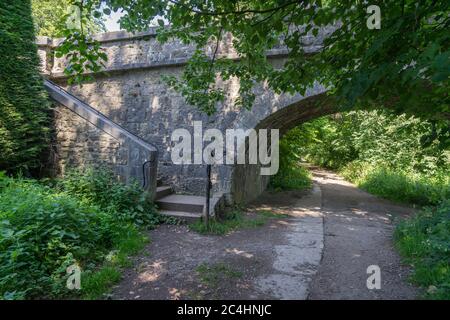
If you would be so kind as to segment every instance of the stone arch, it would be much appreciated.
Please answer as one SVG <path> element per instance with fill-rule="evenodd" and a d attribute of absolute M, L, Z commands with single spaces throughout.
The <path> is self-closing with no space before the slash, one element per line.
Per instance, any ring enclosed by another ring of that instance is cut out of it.
<path fill-rule="evenodd" d="M 280 138 L 291 129 L 307 121 L 338 112 L 337 107 L 332 98 L 323 92 L 297 101 L 277 110 L 258 122 L 254 129 L 280 129 Z M 234 203 L 245 203 L 253 200 L 261 194 L 266 189 L 271 176 L 264 176 L 260 175 L 260 165 L 249 165 L 251 164 L 239 165 L 235 164 L 233 168 L 231 181 L 230 194 Z"/>

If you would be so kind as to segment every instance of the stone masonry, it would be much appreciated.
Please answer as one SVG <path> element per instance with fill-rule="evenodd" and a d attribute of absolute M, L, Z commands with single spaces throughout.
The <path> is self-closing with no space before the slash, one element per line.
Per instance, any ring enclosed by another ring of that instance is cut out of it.
<path fill-rule="evenodd" d="M 182 96 L 169 88 L 161 78 L 162 75 L 180 75 L 186 62 L 194 51 L 192 47 L 175 40 L 162 45 L 155 39 L 155 29 L 143 33 L 133 34 L 122 32 L 101 34 L 96 36 L 108 57 L 105 72 L 93 75 L 95 80 L 79 86 L 68 85 L 63 72 L 66 60 L 53 57 L 53 50 L 61 40 L 45 38 L 38 39 L 39 52 L 43 62 L 42 71 L 45 75 L 77 97 L 142 139 L 155 146 L 159 150 L 158 163 L 158 174 L 166 184 L 170 184 L 179 193 L 203 195 L 205 190 L 205 179 L 206 169 L 204 165 L 174 165 L 171 160 L 171 135 L 174 129 L 183 128 L 193 132 L 193 121 L 203 121 L 203 129 L 216 128 L 224 132 L 229 128 L 241 129 L 260 128 L 278 128 L 282 133 L 305 121 L 335 111 L 332 107 L 318 107 L 318 102 L 324 98 L 325 89 L 318 84 L 309 90 L 304 97 L 300 95 L 276 94 L 264 83 L 255 87 L 257 98 L 253 110 L 237 110 L 233 103 L 238 96 L 239 85 L 237 81 L 231 80 L 221 84 L 227 93 L 226 101 L 218 107 L 215 115 L 207 116 L 185 102 Z M 80 165 L 98 161 L 119 163 L 124 160 L 122 156 L 126 147 L 107 137 L 99 137 L 97 129 L 88 127 L 68 111 L 58 108 L 57 122 L 60 164 L 62 168 L 69 164 Z M 259 176 L 259 167 L 255 165 L 215 165 L 213 169 L 213 190 L 215 194 L 228 194 L 228 199 L 238 202 L 249 201 L 261 193 L 268 183 L 267 177 Z M 322 38 L 327 34 L 323 30 L 318 36 L 305 39 L 305 51 L 311 53 L 320 50 Z M 287 51 L 281 46 L 267 53 L 274 65 L 283 63 Z M 229 44 L 230 39 L 225 39 L 219 48 L 218 54 L 236 57 Z M 213 46 L 206 48 L 209 53 L 213 52 Z"/>

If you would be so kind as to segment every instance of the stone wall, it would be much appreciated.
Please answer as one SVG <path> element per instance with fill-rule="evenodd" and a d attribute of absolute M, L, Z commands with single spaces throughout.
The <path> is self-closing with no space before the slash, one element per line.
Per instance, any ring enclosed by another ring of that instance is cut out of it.
<path fill-rule="evenodd" d="M 300 95 L 275 94 L 266 84 L 260 84 L 255 89 L 257 96 L 253 110 L 237 110 L 233 103 L 238 96 L 239 85 L 234 79 L 221 84 L 227 93 L 227 98 L 218 108 L 218 113 L 209 117 L 186 103 L 181 95 L 170 89 L 161 78 L 162 75 L 180 75 L 183 69 L 183 65 L 192 54 L 193 48 L 175 41 L 162 45 L 156 41 L 154 30 L 148 32 L 134 35 L 122 32 L 105 34 L 96 36 L 108 57 L 105 74 L 95 74 L 95 80 L 79 86 L 68 86 L 62 72 L 65 64 L 65 60 L 47 56 L 60 40 L 40 39 L 39 50 L 46 63 L 43 67 L 51 78 L 70 92 L 137 136 L 156 146 L 159 151 L 158 171 L 164 182 L 173 186 L 177 192 L 204 195 L 206 169 L 204 165 L 174 165 L 171 160 L 171 135 L 174 129 L 183 128 L 193 132 L 193 121 L 202 121 L 204 129 L 216 128 L 224 132 L 227 128 L 246 129 L 261 127 L 278 128 L 283 132 L 310 117 L 304 110 L 315 109 L 314 116 L 329 113 L 329 110 L 319 109 L 309 100 L 304 98 L 318 96 L 326 90 L 319 84 L 309 90 L 304 97 Z M 268 179 L 259 175 L 257 166 L 216 165 L 213 169 L 213 192 L 218 193 L 228 193 L 231 199 L 245 201 L 256 197 L 267 185 Z M 320 49 L 321 40 L 326 32 L 324 31 L 316 38 L 312 37 L 305 39 L 305 52 L 314 52 Z M 267 53 L 275 65 L 283 63 L 286 53 L 286 49 L 281 46 Z M 230 39 L 226 39 L 220 46 L 219 54 L 234 57 L 235 54 L 229 45 Z M 80 132 L 78 124 L 74 124 L 73 132 Z M 90 133 L 80 135 L 89 141 Z M 213 52 L 212 47 L 208 47 L 206 52 Z M 109 154 L 105 153 L 102 157 L 109 158 Z M 289 108 L 289 112 L 283 112 L 284 108 Z M 110 161 L 117 159 L 111 156 Z"/>
<path fill-rule="evenodd" d="M 155 195 L 157 180 L 157 149 L 131 133 L 101 113 L 51 82 L 47 80 L 43 84 L 55 102 L 54 112 L 55 146 L 56 155 L 54 160 L 56 169 L 60 174 L 64 174 L 68 168 L 109 167 L 114 171 L 119 179 L 126 183 L 136 182 L 143 186 L 151 198 Z"/>
<path fill-rule="evenodd" d="M 117 139 L 109 135 L 73 112 L 66 107 L 56 103 L 54 105 L 54 117 L 55 139 L 56 144 L 58 173 L 64 174 L 68 168 L 78 167 L 83 168 L 90 167 L 107 166 L 113 168 L 127 165 L 127 155 L 130 148 Z"/>

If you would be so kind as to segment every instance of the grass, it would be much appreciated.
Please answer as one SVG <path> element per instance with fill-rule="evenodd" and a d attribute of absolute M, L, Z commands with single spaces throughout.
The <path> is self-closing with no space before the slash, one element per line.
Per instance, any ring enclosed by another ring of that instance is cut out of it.
<path fill-rule="evenodd" d="M 270 219 L 284 217 L 285 215 L 276 214 L 270 211 L 264 210 L 256 211 L 254 216 L 248 215 L 239 208 L 233 208 L 224 214 L 223 218 L 217 219 L 211 219 L 208 226 L 206 226 L 203 220 L 201 220 L 190 225 L 190 229 L 199 233 L 204 234 L 224 235 L 238 229 L 251 228 L 259 227 L 265 225 Z"/>
<path fill-rule="evenodd" d="M 145 246 L 149 240 L 148 238 L 135 228 L 131 228 L 127 231 L 119 235 L 116 241 L 115 250 L 110 251 L 105 258 L 105 263 L 97 271 L 82 273 L 81 280 L 81 298 L 89 300 L 104 298 L 109 293 L 112 286 L 120 281 L 123 268 L 131 266 L 130 256 L 138 254 Z"/>
<path fill-rule="evenodd" d="M 426 289 L 425 292 L 425 298 L 450 300 L 450 200 L 446 200 L 436 207 L 431 207 L 425 208 L 418 214 L 414 217 L 403 222 L 398 225 L 395 234 L 395 240 L 397 248 L 406 261 L 414 267 L 414 272 L 411 279 L 414 283 Z"/>
<path fill-rule="evenodd" d="M 309 171 L 303 167 L 299 165 L 293 165 L 288 166 L 282 166 L 277 174 L 271 178 L 269 187 L 275 191 L 288 190 L 301 190 L 309 188 L 311 185 L 311 175 Z"/>
<path fill-rule="evenodd" d="M 409 173 L 382 167 L 377 167 L 364 163 L 351 163 L 343 168 L 340 172 L 345 178 L 354 183 L 362 189 L 374 194 L 393 201 L 417 205 L 420 206 L 436 205 L 444 200 L 450 198 L 450 175 L 444 171 L 437 173 L 433 176 L 416 173 Z"/>
<path fill-rule="evenodd" d="M 212 289 L 217 289 L 221 282 L 227 281 L 240 278 L 243 276 L 243 272 L 238 271 L 223 263 L 218 263 L 211 265 L 204 263 L 196 268 L 196 272 L 198 273 L 201 283 L 206 286 Z"/>
<path fill-rule="evenodd" d="M 82 274 L 81 283 L 83 295 L 81 296 L 85 299 L 98 299 L 103 296 L 109 291 L 110 287 L 119 281 L 121 277 L 121 273 L 120 269 L 116 266 L 106 266 L 97 271 L 91 274 Z"/>

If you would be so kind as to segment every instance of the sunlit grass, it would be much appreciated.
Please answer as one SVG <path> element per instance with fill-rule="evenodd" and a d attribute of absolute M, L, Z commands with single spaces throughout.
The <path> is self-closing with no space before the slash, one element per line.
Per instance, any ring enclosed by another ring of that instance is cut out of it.
<path fill-rule="evenodd" d="M 214 218 L 210 220 L 207 227 L 203 220 L 198 221 L 190 225 L 190 228 L 198 233 L 205 234 L 223 235 L 238 229 L 253 228 L 264 226 L 270 219 L 285 217 L 285 215 L 276 214 L 270 211 L 264 210 L 258 210 L 252 215 L 247 214 L 237 207 L 227 212 L 220 218 Z"/>
<path fill-rule="evenodd" d="M 435 299 L 450 299 L 450 201 L 448 200 L 441 203 L 438 207 L 432 208 L 426 208 L 414 217 L 403 222 L 398 225 L 395 234 L 396 245 L 400 253 L 405 259 L 409 263 L 414 267 L 414 271 L 411 281 L 425 289 L 424 297 Z"/>

